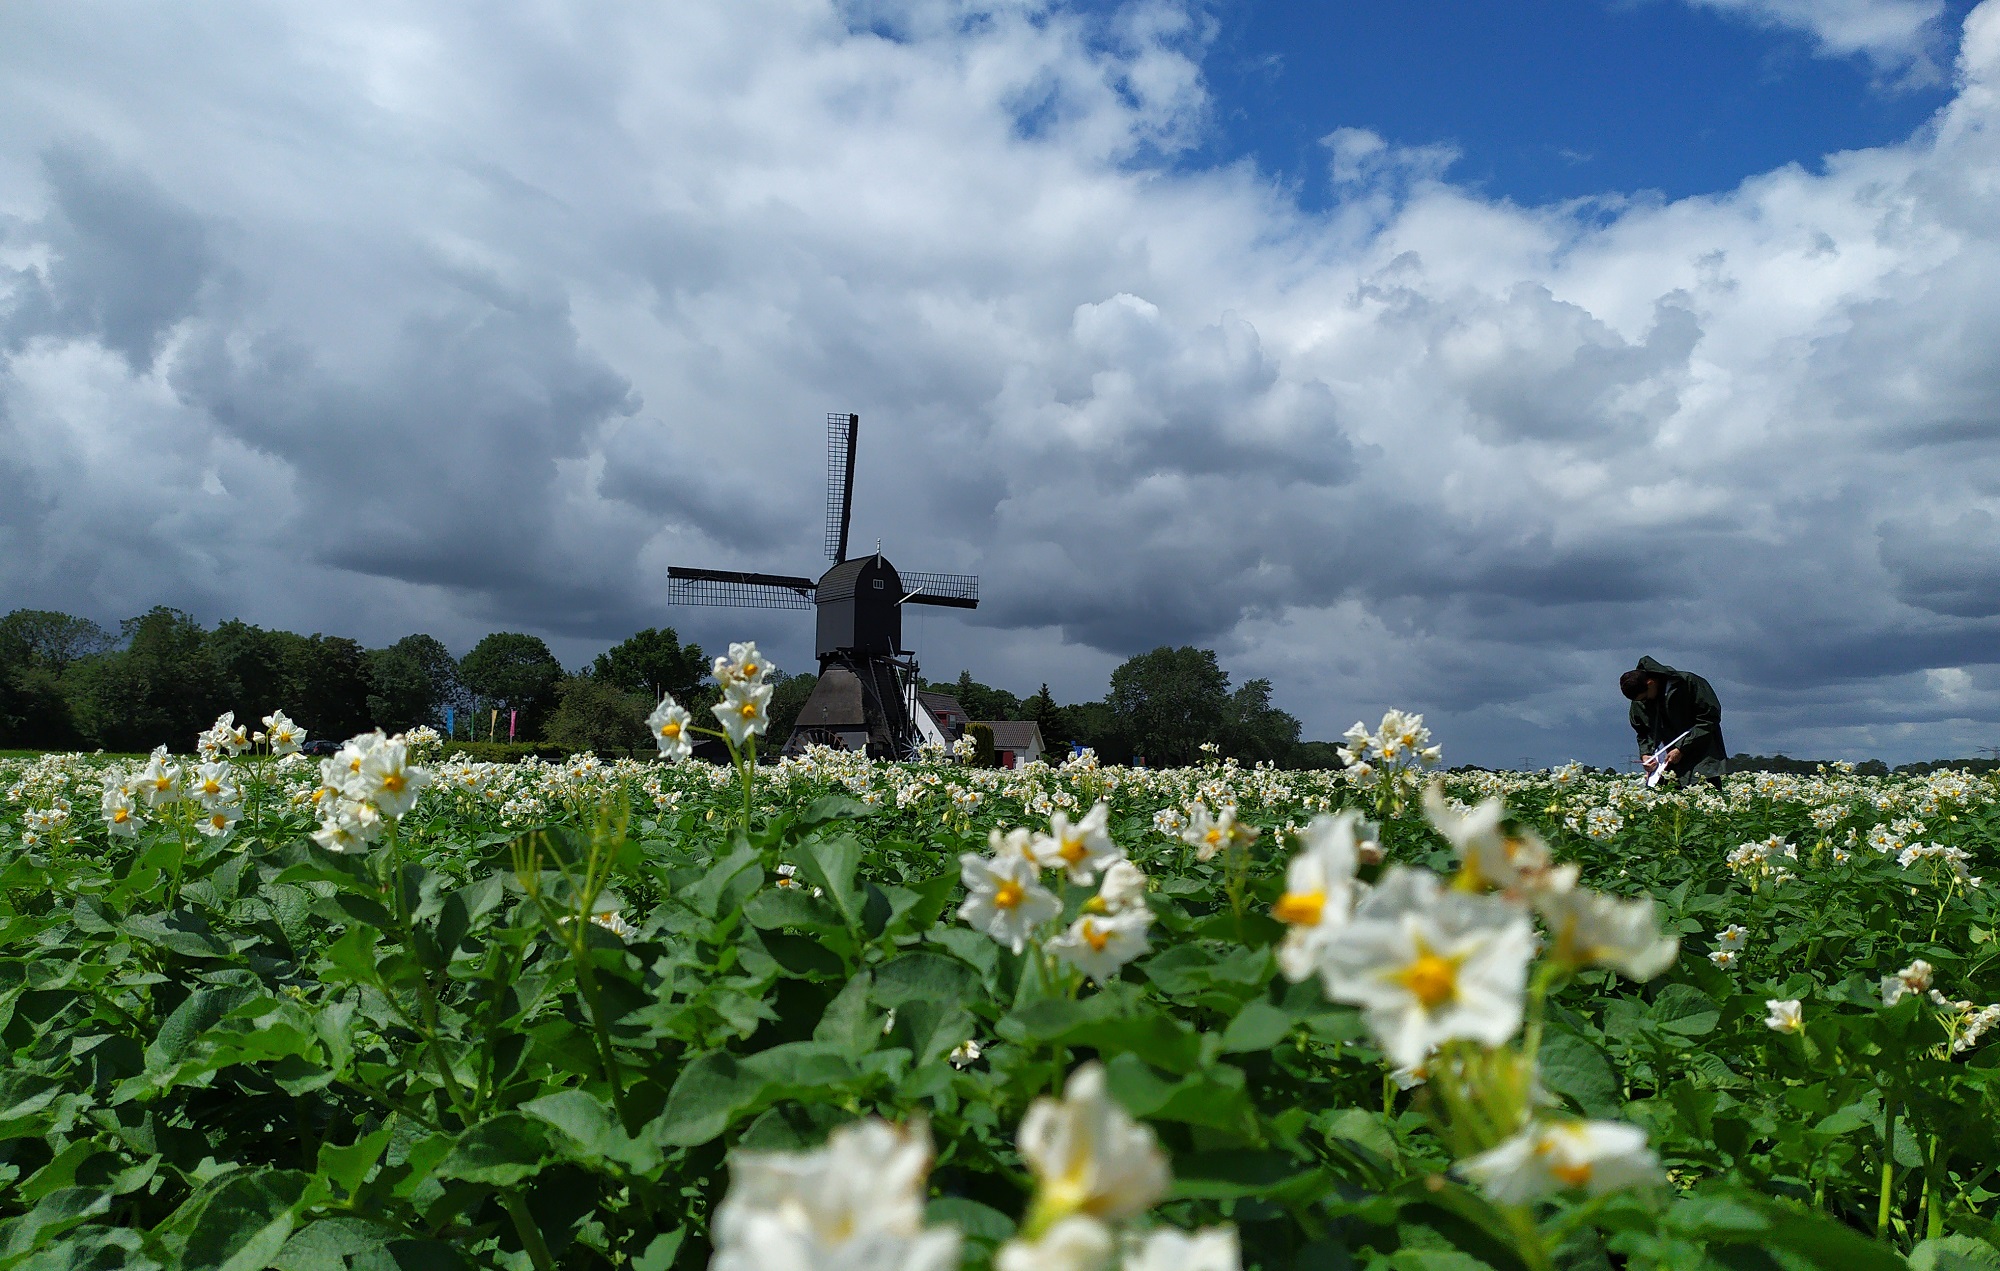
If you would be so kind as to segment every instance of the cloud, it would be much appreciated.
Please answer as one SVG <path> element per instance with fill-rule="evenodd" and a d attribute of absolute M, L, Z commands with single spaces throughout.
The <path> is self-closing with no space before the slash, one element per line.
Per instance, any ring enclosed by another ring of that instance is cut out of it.
<path fill-rule="evenodd" d="M 1886 72 L 1919 80 L 1935 79 L 1938 71 L 1932 59 L 1942 38 L 1941 25 L 1946 8 L 1944 0 L 1688 0 L 1695 5 L 1735 15 L 1761 25 L 1798 31 L 1811 37 L 1823 56 L 1862 56 Z"/>
<path fill-rule="evenodd" d="M 1704 672 L 1722 689 L 1737 747 L 1922 757 L 1970 747 L 2000 716 L 1993 517 L 2000 514 L 2000 386 L 1988 354 L 2000 329 L 2000 6 L 1967 19 L 1952 105 L 1905 142 L 1769 172 L 1715 197 L 1516 207 L 1450 181 L 1452 155 L 1345 128 L 1328 137 L 1332 207 L 1315 213 L 1246 163 L 1204 167 L 1206 8 L 1157 0 L 1096 17 L 1041 3 L 743 4 L 540 12 L 380 3 L 325 9 L 208 8 L 167 17 L 73 5 L 25 13 L 0 62 L 0 589 L 23 602 L 117 618 L 157 603 L 382 641 L 425 628 L 463 647 L 492 628 L 544 632 L 572 663 L 636 628 L 668 622 L 706 643 L 754 634 L 791 667 L 810 665 L 810 626 L 800 615 L 668 608 L 668 565 L 818 570 L 826 409 L 862 414 L 853 536 L 909 568 L 979 572 L 985 604 L 912 622 L 927 665 L 1094 696 L 1117 658 L 1163 643 L 1211 643 L 1240 677 L 1267 675 L 1319 736 L 1394 703 L 1431 711 L 1455 759 L 1614 759 L 1629 746 L 1611 681 L 1642 652 Z M 1895 40 L 1825 11 L 1818 38 L 1887 61 Z"/>

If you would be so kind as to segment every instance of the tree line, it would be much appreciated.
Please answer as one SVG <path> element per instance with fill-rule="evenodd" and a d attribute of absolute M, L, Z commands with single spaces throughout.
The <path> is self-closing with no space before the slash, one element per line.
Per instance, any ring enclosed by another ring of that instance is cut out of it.
<path fill-rule="evenodd" d="M 182 751 L 225 710 L 250 721 L 280 707 L 316 738 L 341 739 L 375 727 L 396 733 L 423 724 L 471 741 L 518 741 L 616 753 L 647 745 L 646 713 L 669 693 L 701 715 L 716 698 L 707 654 L 668 627 L 638 632 L 571 672 L 536 635 L 492 632 L 456 659 L 439 639 L 418 632 L 376 649 L 341 636 L 305 635 L 229 620 L 210 628 L 181 610 L 160 606 L 108 630 L 86 617 L 24 608 L 0 617 L 0 747 L 141 752 L 160 744 Z M 1212 650 L 1164 647 L 1130 658 L 1114 672 L 1104 698 L 1059 705 L 1045 683 L 1028 698 L 979 683 L 968 673 L 923 687 L 955 696 L 974 720 L 1035 720 L 1052 753 L 1076 744 L 1092 747 L 1108 762 L 1197 763 L 1204 742 L 1243 762 L 1318 768 L 1336 763 L 1331 742 L 1300 742 L 1300 721 L 1271 703 L 1271 682 L 1255 678 L 1235 687 Z M 776 677 L 769 737 L 785 737 L 817 680 L 811 673 Z"/>

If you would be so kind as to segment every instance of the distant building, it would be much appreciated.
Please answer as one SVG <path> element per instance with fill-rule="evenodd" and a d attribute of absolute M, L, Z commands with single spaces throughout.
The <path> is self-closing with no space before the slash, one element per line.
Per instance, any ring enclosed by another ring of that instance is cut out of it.
<path fill-rule="evenodd" d="M 992 730 L 1000 765 L 1005 768 L 1016 768 L 1042 758 L 1045 753 L 1045 744 L 1037 722 L 1031 721 L 975 721 L 983 723 Z"/>
<path fill-rule="evenodd" d="M 926 740 L 937 740 L 948 746 L 963 736 L 971 721 L 965 710 L 956 698 L 947 694 L 921 690 L 917 695 L 921 716 L 928 716 L 928 722 L 920 718 L 919 727 L 926 735 Z"/>

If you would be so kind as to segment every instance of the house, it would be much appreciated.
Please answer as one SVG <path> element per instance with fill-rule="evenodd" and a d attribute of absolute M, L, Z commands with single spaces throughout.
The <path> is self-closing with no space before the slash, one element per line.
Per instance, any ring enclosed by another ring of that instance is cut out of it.
<path fill-rule="evenodd" d="M 1042 758 L 1045 752 L 1045 745 L 1037 722 L 1031 721 L 979 721 L 992 730 L 1000 765 L 1005 768 L 1016 768 Z"/>
<path fill-rule="evenodd" d="M 917 694 L 919 709 L 917 722 L 924 739 L 936 741 L 948 746 L 963 736 L 970 722 L 968 715 L 956 698 L 946 694 L 920 690 Z"/>

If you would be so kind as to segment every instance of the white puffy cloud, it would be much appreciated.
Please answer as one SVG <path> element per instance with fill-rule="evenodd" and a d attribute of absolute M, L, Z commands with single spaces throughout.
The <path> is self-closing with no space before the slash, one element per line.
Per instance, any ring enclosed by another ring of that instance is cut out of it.
<path fill-rule="evenodd" d="M 639 626 L 670 622 L 706 642 L 753 634 L 795 668 L 811 658 L 804 615 L 666 608 L 664 569 L 675 562 L 810 573 L 818 564 L 823 410 L 863 415 L 854 536 L 910 568 L 979 572 L 984 607 L 912 620 L 928 668 L 1093 696 L 1117 658 L 1167 641 L 1212 644 L 1239 676 L 1266 675 L 1318 736 L 1392 703 L 1431 711 L 1455 759 L 1613 759 L 1627 746 L 1613 680 L 1643 652 L 1704 672 L 1723 690 L 1733 746 L 1915 758 L 1970 749 L 2000 715 L 1993 518 L 2000 510 L 2000 385 L 1989 354 L 2000 327 L 2000 6 L 1967 19 L 1954 103 L 1908 142 L 1767 173 L 1714 197 L 1519 208 L 1449 182 L 1451 156 L 1327 122 L 1332 209 L 1313 214 L 1247 165 L 1191 167 L 1184 153 L 1206 126 L 1201 6 L 1150 0 L 1102 21 L 1032 2 L 743 3 L 546 10 L 380 3 L 286 10 L 218 5 L 162 13 L 76 4 L 20 11 L 0 58 L 0 589 L 23 602 L 116 618 L 158 603 L 377 640 L 427 628 L 462 646 L 495 627 L 542 631 L 573 661 Z"/>
<path fill-rule="evenodd" d="M 1937 72 L 1931 58 L 1939 43 L 1941 22 L 1946 12 L 1944 0 L 1688 0 L 1694 5 L 1729 13 L 1763 25 L 1799 31 L 1810 36 L 1821 53 L 1832 56 L 1862 55 L 1886 71 L 1927 80 Z"/>

